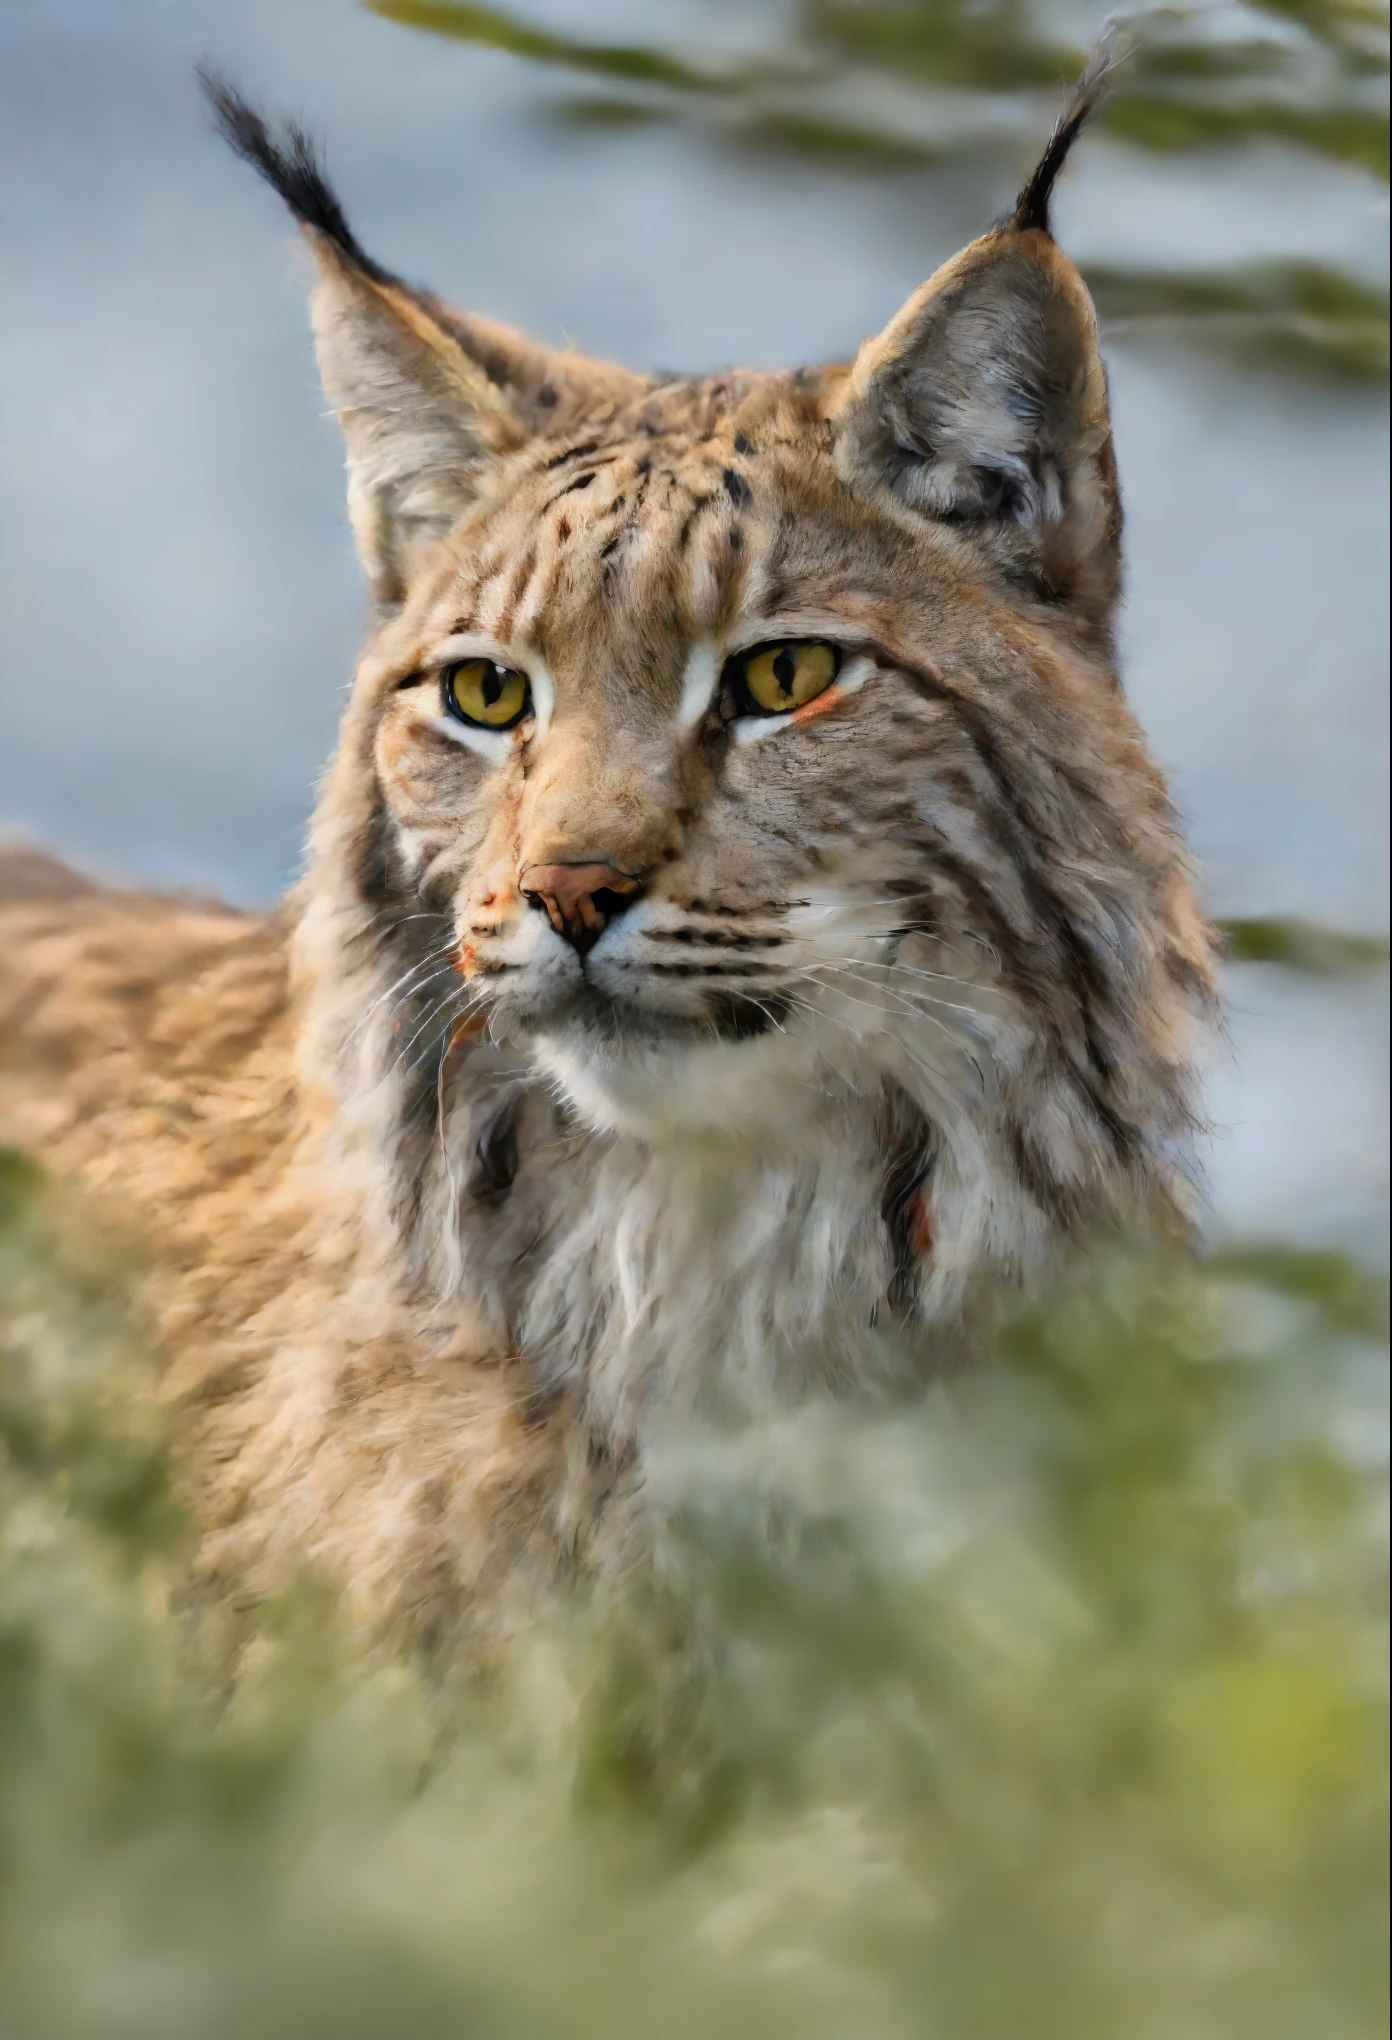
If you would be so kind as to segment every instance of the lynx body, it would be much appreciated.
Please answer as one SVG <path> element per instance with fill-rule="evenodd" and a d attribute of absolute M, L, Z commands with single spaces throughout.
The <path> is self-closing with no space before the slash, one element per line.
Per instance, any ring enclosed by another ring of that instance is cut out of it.
<path fill-rule="evenodd" d="M 1121 693 L 1112 652 L 1121 524 L 1104 377 L 1088 293 L 1047 230 L 1048 190 L 1098 85 L 1086 78 L 1014 216 L 941 269 L 847 368 L 662 380 L 543 349 L 404 286 L 361 251 L 301 134 L 280 141 L 224 86 L 209 88 L 226 133 L 290 203 L 318 265 L 313 320 L 325 388 L 347 438 L 350 507 L 374 614 L 297 891 L 270 921 L 95 890 L 33 858 L 8 865 L 3 1103 L 8 1133 L 107 1195 L 147 1238 L 171 1386 L 191 1411 L 190 1475 L 210 1592 L 253 1597 L 307 1564 L 329 1572 L 387 1627 L 449 1637 L 575 1557 L 633 1549 L 649 1432 L 715 1400 L 769 1402 L 934 1366 L 971 1324 L 980 1297 L 1029 1273 L 1096 1221 L 1178 1222 L 1180 1152 L 1194 1121 L 1193 1052 L 1211 1007 L 1211 945 L 1162 781 Z"/>

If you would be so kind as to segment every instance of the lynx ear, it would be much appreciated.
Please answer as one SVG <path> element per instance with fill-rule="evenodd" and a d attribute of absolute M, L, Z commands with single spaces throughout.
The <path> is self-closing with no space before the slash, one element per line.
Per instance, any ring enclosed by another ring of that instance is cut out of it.
<path fill-rule="evenodd" d="M 347 449 L 349 514 L 373 598 L 378 608 L 396 607 L 405 597 L 413 555 L 459 520 L 495 460 L 524 443 L 527 435 L 504 394 L 413 295 L 395 282 L 368 277 L 315 228 L 305 228 L 321 274 L 310 301 L 322 386 L 343 430 Z"/>
<path fill-rule="evenodd" d="M 204 72 L 202 84 L 225 139 L 275 187 L 300 223 L 320 273 L 310 302 L 322 383 L 347 440 L 349 512 L 374 603 L 387 610 L 403 601 L 414 555 L 458 520 L 493 462 L 529 437 L 509 398 L 446 327 L 437 307 L 379 267 L 361 250 L 302 130 L 292 126 L 278 142 L 259 115 L 219 78 Z"/>
<path fill-rule="evenodd" d="M 1095 315 L 1083 281 L 1050 237 L 1047 216 L 1049 190 L 1070 144 L 1102 90 L 1103 65 L 1086 75 L 1009 223 L 970 245 L 922 286 L 885 330 L 861 348 L 838 412 L 838 459 L 849 481 L 867 491 L 886 490 L 926 517 L 976 528 L 1006 565 L 1051 597 L 1108 609 L 1115 593 L 1120 517 L 1112 458 L 1106 380 L 1098 352 Z"/>

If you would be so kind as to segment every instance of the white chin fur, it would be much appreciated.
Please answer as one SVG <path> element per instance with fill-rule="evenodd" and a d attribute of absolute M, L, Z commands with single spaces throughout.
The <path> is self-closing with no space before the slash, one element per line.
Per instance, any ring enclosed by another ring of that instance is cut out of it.
<path fill-rule="evenodd" d="M 563 1088 L 575 1110 L 597 1132 L 630 1134 L 649 1141 L 707 1135 L 792 1139 L 813 1122 L 820 1090 L 816 1044 L 803 1032 L 774 1032 L 741 1042 L 632 1048 L 580 1045 L 558 1037 L 538 1036 L 532 1045 L 537 1062 Z"/>

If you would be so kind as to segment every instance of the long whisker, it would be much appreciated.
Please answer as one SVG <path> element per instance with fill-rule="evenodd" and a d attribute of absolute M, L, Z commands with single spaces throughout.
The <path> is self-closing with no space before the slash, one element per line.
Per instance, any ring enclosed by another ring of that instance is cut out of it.
<path fill-rule="evenodd" d="M 799 968 L 832 971 L 852 976 L 875 989 L 909 999 L 927 1000 L 944 1005 L 952 1004 L 936 993 L 919 990 L 916 985 L 891 982 L 900 975 L 896 965 L 856 956 L 813 958 Z M 924 973 L 929 982 L 951 983 L 961 989 L 962 981 L 939 974 Z M 871 976 L 874 972 L 884 973 L 883 978 Z"/>
<path fill-rule="evenodd" d="M 452 994 L 452 990 L 434 996 L 433 1003 L 427 1005 L 424 1017 L 399 1053 L 393 1067 L 400 1062 L 411 1046 L 430 1025 L 433 1016 L 441 1010 Z M 442 978 L 450 980 L 455 977 L 454 969 L 441 966 L 428 978 L 417 984 L 409 994 L 404 994 L 397 1007 L 392 1010 L 394 1015 L 411 1000 L 429 995 L 432 987 Z M 401 1022 L 393 1017 L 392 1039 L 398 1034 Z"/>
<path fill-rule="evenodd" d="M 863 1040 L 862 1034 L 845 1019 L 805 1000 L 790 998 L 790 1003 L 795 1003 L 804 1011 L 819 1021 L 839 1027 L 858 1043 Z M 936 1070 L 911 1048 L 901 1036 L 894 1036 L 895 1049 L 925 1075 L 935 1087 L 941 1087 L 942 1073 Z M 962 1050 L 984 1086 L 986 1080 L 979 1061 L 968 1051 Z M 954 1045 L 961 1049 L 962 1045 L 954 1041 Z"/>
<path fill-rule="evenodd" d="M 437 910 L 426 910 L 398 916 L 393 913 L 389 906 L 379 909 L 375 920 L 368 931 L 375 940 L 383 940 L 405 926 L 423 920 L 434 920 L 448 926 L 450 918 L 448 914 Z"/>
<path fill-rule="evenodd" d="M 340 1053 L 344 1053 L 373 1014 L 388 999 L 421 971 L 442 961 L 452 948 L 454 939 L 452 934 L 449 941 L 416 962 L 370 1004 L 344 1041 Z"/>
<path fill-rule="evenodd" d="M 443 1001 L 432 1012 L 395 1059 L 387 1073 L 392 1076 L 405 1063 L 408 1075 L 417 1070 L 429 1055 L 430 1043 L 425 1046 L 419 1055 L 411 1060 L 410 1053 L 416 1042 L 432 1032 L 435 1022 L 443 1018 L 447 1027 L 459 1014 L 450 1010 L 450 1001 Z"/>
<path fill-rule="evenodd" d="M 786 1035 L 786 1030 L 773 1012 L 758 998 L 752 993 L 742 989 L 736 992 L 735 996 L 747 1003 L 753 1004 L 758 1010 L 764 1014 L 769 1023 L 781 1033 Z"/>
<path fill-rule="evenodd" d="M 920 899 L 940 900 L 941 896 L 939 890 L 932 888 L 923 888 L 863 903 L 867 909 L 903 906 Z M 954 930 L 954 939 L 969 941 L 981 948 L 999 965 L 1000 961 L 998 948 L 987 938 L 969 929 Z M 932 935 L 933 930 L 925 928 L 921 932 Z"/>
<path fill-rule="evenodd" d="M 443 978 L 452 978 L 458 975 L 453 960 L 442 960 L 436 962 L 428 973 L 393 1001 L 389 1016 L 395 1025 L 404 1009 L 413 1001 L 425 995 L 429 987 Z"/>
<path fill-rule="evenodd" d="M 461 1015 L 469 1010 L 470 1006 L 477 1003 L 482 995 L 478 990 L 460 985 L 455 989 L 436 1001 L 424 1019 L 401 1049 L 387 1074 L 393 1074 L 409 1054 L 416 1041 L 429 1031 L 442 1014 L 450 1013 L 451 1022 L 456 1015 L 449 1010 L 457 1004 L 457 1014 Z"/>
<path fill-rule="evenodd" d="M 812 967 L 848 971 L 854 974 L 870 971 L 880 971 L 895 975 L 902 974 L 931 982 L 948 984 L 963 988 L 964 981 L 948 974 L 923 971 L 897 962 L 885 963 L 869 959 L 845 957 L 833 959 L 820 960 Z M 927 999 L 942 1009 L 960 1012 L 977 1020 L 982 1016 L 975 1008 L 931 994 L 922 993 L 915 996 Z M 902 989 L 903 996 L 908 997 L 913 987 L 906 987 Z M 870 979 L 862 978 L 862 982 L 871 983 Z"/>
<path fill-rule="evenodd" d="M 950 1002 L 935 1000 L 931 994 L 918 992 L 912 987 L 900 987 L 878 983 L 850 964 L 810 963 L 800 967 L 800 974 L 814 978 L 822 972 L 850 979 L 879 994 L 881 999 L 892 999 L 902 1011 L 929 1018 L 926 1009 L 929 1004 L 950 1006 Z M 862 1003 L 883 1011 L 884 1007 L 871 1000 L 857 1000 Z M 843 997 L 854 998 L 853 994 L 842 992 Z M 965 1007 L 951 1009 L 969 1011 Z"/>
<path fill-rule="evenodd" d="M 875 986 L 873 982 L 858 977 L 858 973 L 844 967 L 827 966 L 834 974 L 848 976 L 867 985 L 868 989 L 886 992 L 899 999 L 902 1010 L 914 1018 L 935 1027 L 976 1070 L 983 1083 L 985 1079 L 980 1063 L 971 1046 L 933 1013 L 927 1010 L 927 1003 L 945 1004 L 922 994 L 912 996 L 907 992 L 896 992 L 893 987 Z M 885 1012 L 871 1000 L 860 999 L 840 986 L 836 986 L 839 995 L 874 1011 Z M 817 965 L 802 966 L 800 973 L 816 982 Z M 914 1060 L 912 1052 L 901 1039 L 898 1045 Z"/>

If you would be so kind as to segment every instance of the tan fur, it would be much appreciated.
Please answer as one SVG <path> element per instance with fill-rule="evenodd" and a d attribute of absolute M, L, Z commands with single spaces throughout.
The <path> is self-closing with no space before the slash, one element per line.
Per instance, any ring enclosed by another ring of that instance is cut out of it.
<path fill-rule="evenodd" d="M 573 1558 L 641 1549 L 643 1454 L 654 1429 L 713 1399 L 764 1402 L 931 1369 L 990 1286 L 1027 1274 L 1098 1218 L 1178 1220 L 1194 1039 L 1211 1002 L 1210 945 L 1161 781 L 1121 695 L 1109 650 L 1121 521 L 1093 312 L 1077 274 L 1038 226 L 997 230 L 946 266 L 849 368 L 665 382 L 546 351 L 386 279 L 346 236 L 313 226 L 319 358 L 347 439 L 353 519 L 377 612 L 314 821 L 308 878 L 274 917 L 95 890 L 32 855 L 7 860 L 0 1054 L 1 1130 L 88 1186 L 147 1242 L 171 1387 L 189 1409 L 205 1589 L 218 1600 L 253 1598 L 310 1564 L 329 1573 L 373 1622 L 423 1640 L 512 1619 Z M 844 663 L 830 692 L 776 729 L 739 721 L 719 676 L 741 646 L 795 636 L 835 639 Z M 479 739 L 444 715 L 436 666 L 443 644 L 526 670 L 536 710 L 512 735 Z M 529 871 L 603 865 L 623 881 L 586 904 L 600 939 L 582 956 L 528 893 Z"/>
<path fill-rule="evenodd" d="M 313 1115 L 294 1078 L 295 1034 L 287 985 L 286 917 L 237 915 L 217 906 L 96 888 L 37 852 L 0 850 L 4 971 L 0 1010 L 0 1131 L 88 1192 L 95 1220 L 129 1237 L 134 1273 L 149 1264 L 148 1294 L 167 1364 L 169 1396 L 186 1411 L 190 1468 L 185 1494 L 206 1526 L 197 1582 L 205 1598 L 245 1603 L 313 1568 L 324 1569 L 378 1620 L 405 1608 L 414 1637 L 427 1637 L 443 1599 L 457 1633 L 461 1584 L 504 1583 L 558 1487 L 557 1439 L 525 1415 L 526 1391 L 505 1366 L 455 1367 L 479 1356 L 457 1324 L 444 1331 L 382 1312 L 371 1268 L 354 1267 L 351 1244 L 333 1239 L 315 1189 L 298 1181 L 293 1158 Z M 436 1577 L 448 1538 L 447 1580 Z"/>

